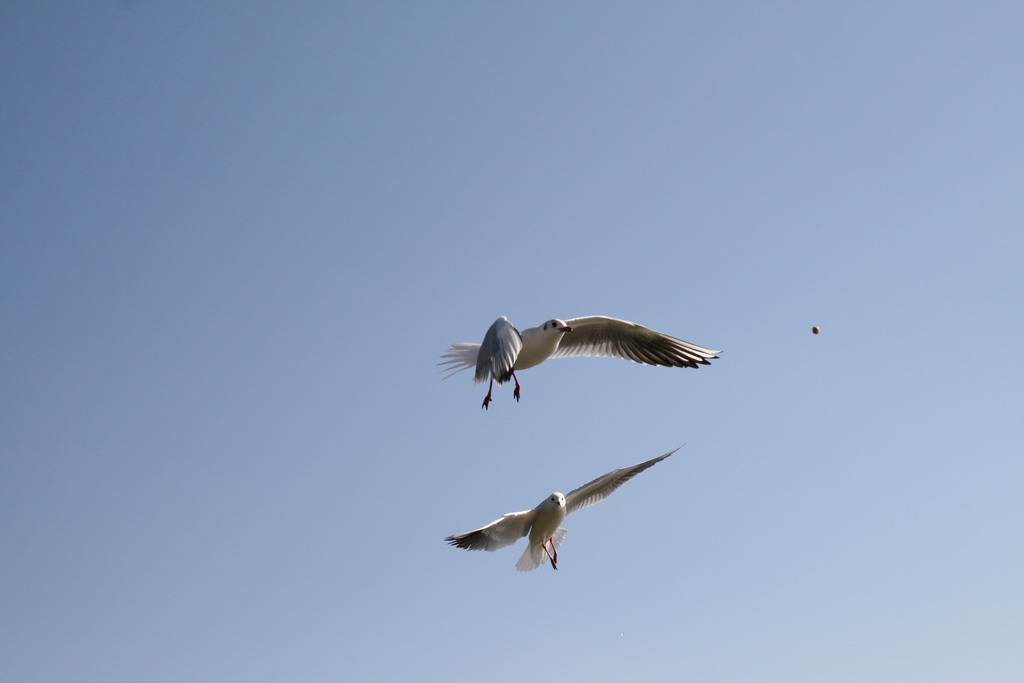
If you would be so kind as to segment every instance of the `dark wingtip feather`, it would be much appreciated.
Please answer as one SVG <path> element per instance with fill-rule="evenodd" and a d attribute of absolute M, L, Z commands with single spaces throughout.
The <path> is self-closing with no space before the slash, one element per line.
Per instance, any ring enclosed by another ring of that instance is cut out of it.
<path fill-rule="evenodd" d="M 474 550 L 473 534 L 463 534 L 461 535 L 455 535 L 447 537 L 444 540 L 453 546 L 469 550 Z"/>

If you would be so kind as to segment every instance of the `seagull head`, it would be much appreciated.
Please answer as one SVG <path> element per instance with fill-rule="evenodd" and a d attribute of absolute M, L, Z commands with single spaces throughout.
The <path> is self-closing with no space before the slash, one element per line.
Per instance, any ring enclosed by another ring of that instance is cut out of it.
<path fill-rule="evenodd" d="M 564 508 L 566 503 L 564 495 L 559 492 L 553 492 L 542 504 L 542 506 L 547 507 L 560 508 L 558 507 Z"/>
<path fill-rule="evenodd" d="M 552 319 L 544 323 L 542 330 L 560 333 L 571 332 L 572 328 L 563 321 L 558 319 Z"/>

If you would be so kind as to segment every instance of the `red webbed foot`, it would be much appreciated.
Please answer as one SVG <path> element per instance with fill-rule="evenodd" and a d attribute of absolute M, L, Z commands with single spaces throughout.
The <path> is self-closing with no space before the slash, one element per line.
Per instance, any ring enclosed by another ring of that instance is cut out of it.
<path fill-rule="evenodd" d="M 488 409 L 489 403 L 492 402 L 493 378 L 492 379 L 489 388 L 488 393 L 485 397 L 482 404 L 482 409 Z"/>

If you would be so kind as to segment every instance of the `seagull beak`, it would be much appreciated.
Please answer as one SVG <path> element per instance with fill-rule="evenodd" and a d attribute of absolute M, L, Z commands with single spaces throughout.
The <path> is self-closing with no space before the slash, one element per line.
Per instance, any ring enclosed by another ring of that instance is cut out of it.
<path fill-rule="evenodd" d="M 572 330 L 572 328 L 568 326 L 566 326 L 560 330 L 564 333 L 567 332 L 571 332 Z"/>

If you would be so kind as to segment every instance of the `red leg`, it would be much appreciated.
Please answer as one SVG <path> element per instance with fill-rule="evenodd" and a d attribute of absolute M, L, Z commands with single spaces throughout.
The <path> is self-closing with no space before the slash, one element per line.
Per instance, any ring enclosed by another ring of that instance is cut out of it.
<path fill-rule="evenodd" d="M 483 401 L 482 408 L 487 409 L 489 404 L 492 400 L 493 377 L 492 377 L 489 387 L 488 393 L 485 397 Z"/>
<path fill-rule="evenodd" d="M 554 570 L 557 570 L 557 549 L 553 543 L 551 538 L 547 540 L 542 546 L 549 559 L 551 565 Z M 551 552 L 548 551 L 547 547 L 548 543 L 551 543 Z"/>
<path fill-rule="evenodd" d="M 511 375 L 515 382 L 514 397 L 517 402 L 520 400 L 520 385 L 513 371 Z"/>

